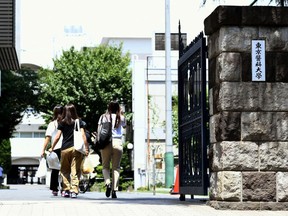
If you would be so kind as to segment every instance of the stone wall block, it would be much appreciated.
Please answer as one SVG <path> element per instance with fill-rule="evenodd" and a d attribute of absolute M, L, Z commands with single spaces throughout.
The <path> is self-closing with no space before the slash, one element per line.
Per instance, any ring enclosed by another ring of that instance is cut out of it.
<path fill-rule="evenodd" d="M 242 82 L 251 82 L 252 78 L 252 67 L 251 69 L 252 59 L 250 51 L 249 53 L 241 53 L 242 65 L 242 73 L 241 71 L 242 77 Z"/>
<path fill-rule="evenodd" d="M 210 188 L 210 200 L 217 200 L 236 201 L 240 201 L 241 199 L 241 172 L 218 172 L 216 173 L 211 173 L 210 182 L 211 187 Z"/>
<path fill-rule="evenodd" d="M 284 112 L 243 112 L 241 118 L 241 136 L 243 141 L 285 141 L 288 139 L 288 113 Z"/>
<path fill-rule="evenodd" d="M 220 29 L 219 34 L 219 46 L 220 44 L 219 51 L 222 52 L 247 52 L 247 50 L 251 50 L 251 44 L 252 46 L 251 40 L 258 37 L 258 29 L 254 27 L 240 27 L 231 26 L 227 27 L 224 27 Z"/>
<path fill-rule="evenodd" d="M 288 176 L 288 172 L 278 172 L 276 176 L 277 182 L 277 197 L 279 202 L 288 202 L 288 180 L 287 182 Z"/>
<path fill-rule="evenodd" d="M 288 111 L 288 99 L 287 95 L 288 89 L 288 84 L 281 82 L 277 83 L 259 82 L 241 82 L 243 83 L 235 82 L 222 82 L 220 86 L 218 99 L 217 110 L 222 111 L 275 111 L 279 112 Z M 245 94 L 242 93 L 245 92 Z"/>
<path fill-rule="evenodd" d="M 277 112 L 275 116 L 275 123 L 274 125 L 276 132 L 277 137 L 276 135 L 278 141 L 287 141 L 288 139 L 288 112 Z"/>
<path fill-rule="evenodd" d="M 288 171 L 288 165 L 287 167 L 288 161 L 288 142 L 264 142 L 266 143 L 262 143 L 259 147 L 260 172 L 261 171 L 268 171 L 266 170 L 275 171 Z"/>
<path fill-rule="evenodd" d="M 208 42 L 209 46 L 208 47 L 208 58 L 210 59 L 215 57 L 219 55 L 220 53 L 225 52 L 247 52 L 247 50 L 251 50 L 251 40 L 257 38 L 258 38 L 258 29 L 257 29 L 253 27 L 245 27 L 225 26 L 227 27 L 222 27 L 218 32 L 210 36 L 209 35 Z"/>
<path fill-rule="evenodd" d="M 259 103 L 259 110 L 268 111 L 275 111 L 279 112 L 284 111 L 288 111 L 288 96 L 287 98 L 288 85 L 284 83 L 280 82 L 276 83 L 271 83 L 265 82 L 267 83 L 259 83 L 259 95 L 258 99 Z"/>
<path fill-rule="evenodd" d="M 215 115 L 214 108 L 214 88 L 210 88 L 209 91 L 209 114 L 211 117 L 214 113 Z"/>
<path fill-rule="evenodd" d="M 275 202 L 276 200 L 276 173 L 272 172 L 243 172 L 242 174 L 243 190 L 243 201 L 256 201 Z"/>
<path fill-rule="evenodd" d="M 258 149 L 258 145 L 253 142 L 231 142 L 226 141 L 217 143 L 211 145 L 211 158 L 209 158 L 211 163 L 211 167 L 212 171 L 227 171 L 234 170 L 232 171 L 254 170 L 258 170 L 259 168 Z"/>
<path fill-rule="evenodd" d="M 288 53 L 286 52 L 282 52 L 284 53 L 277 53 L 276 56 L 275 61 L 277 62 L 275 63 L 276 69 L 276 81 L 279 82 L 288 82 L 288 63 L 287 58 L 288 60 Z"/>
<path fill-rule="evenodd" d="M 208 39 L 208 45 L 209 43 L 208 50 L 208 58 L 209 60 L 215 58 L 219 55 L 220 51 L 219 50 L 219 33 L 215 33 L 215 34 L 209 36 Z"/>
<path fill-rule="evenodd" d="M 239 26 L 240 25 L 242 20 L 241 21 L 242 8 L 238 7 L 229 7 L 229 11 L 227 6 L 219 6 L 204 20 L 205 28 L 205 33 L 209 35 L 215 32 L 223 25 L 235 25 L 236 22 Z"/>
<path fill-rule="evenodd" d="M 281 24 L 287 22 L 287 19 L 285 19 L 286 15 L 284 14 L 282 10 L 279 10 L 279 7 L 254 7 L 245 6 L 247 7 L 242 7 L 242 24 L 245 25 L 252 25 L 250 24 L 256 25 L 273 26 Z M 261 14 L 265 14 L 265 16 L 258 16 Z"/>
<path fill-rule="evenodd" d="M 259 38 L 265 38 L 266 42 L 266 51 L 283 51 L 287 52 L 288 50 L 288 40 L 287 42 L 288 34 L 288 27 L 269 27 L 271 28 L 264 27 L 260 27 L 259 30 Z"/>
<path fill-rule="evenodd" d="M 219 74 L 219 78 L 220 82 L 227 81 L 233 82 L 237 81 L 239 82 L 241 77 L 242 65 L 241 57 L 240 53 L 234 53 L 230 52 L 228 53 L 224 52 L 226 53 L 222 53 L 217 57 L 216 66 L 217 71 Z"/>
<path fill-rule="evenodd" d="M 244 141 L 248 141 L 271 140 L 269 141 L 275 140 L 276 136 L 276 131 L 273 127 L 273 117 L 274 113 L 266 112 L 267 113 L 257 112 L 243 112 L 241 118 L 241 132 L 242 140 Z"/>
<path fill-rule="evenodd" d="M 241 113 L 239 112 L 221 112 L 219 115 L 219 119 L 216 123 L 215 130 L 216 141 L 240 141 L 241 135 L 240 127 L 241 123 L 240 124 L 241 117 Z"/>
<path fill-rule="evenodd" d="M 210 117 L 209 121 L 210 141 L 209 139 L 210 143 L 215 143 L 217 142 L 216 137 L 216 126 L 219 125 L 219 119 L 220 115 L 214 115 Z"/>
<path fill-rule="evenodd" d="M 268 7 L 248 6 L 237 7 L 233 6 L 219 6 L 204 20 L 205 34 L 210 35 L 215 33 L 221 27 L 230 25 L 237 26 L 263 26 L 268 27 L 283 26 L 287 26 L 288 20 L 287 14 L 288 12 L 288 8 L 272 7 L 273 6 Z"/>
<path fill-rule="evenodd" d="M 209 70 L 208 74 L 209 80 L 209 89 L 213 88 L 217 85 L 219 84 L 219 78 L 218 71 L 216 69 L 216 58 L 214 58 L 209 60 Z"/>
<path fill-rule="evenodd" d="M 258 93 L 259 86 L 258 88 L 259 83 L 250 83 L 228 82 L 224 82 L 220 84 L 219 95 L 219 102 L 217 109 L 220 111 L 237 111 L 248 110 L 255 111 L 258 109 L 259 105 L 259 91 Z"/>
<path fill-rule="evenodd" d="M 219 86 L 216 87 L 212 88 L 214 89 L 210 89 L 209 93 L 213 94 L 212 95 L 211 101 L 209 98 L 210 101 L 208 102 L 213 101 L 212 104 L 209 105 L 209 108 L 211 108 L 211 110 L 209 110 L 210 115 L 213 115 L 219 113 L 219 108 L 218 110 L 219 104 Z"/>
<path fill-rule="evenodd" d="M 222 162 L 223 146 L 222 147 L 221 143 L 212 143 L 214 144 L 210 144 L 209 149 L 209 168 L 214 172 L 215 170 L 215 172 L 220 170 L 221 172 L 222 168 Z"/>

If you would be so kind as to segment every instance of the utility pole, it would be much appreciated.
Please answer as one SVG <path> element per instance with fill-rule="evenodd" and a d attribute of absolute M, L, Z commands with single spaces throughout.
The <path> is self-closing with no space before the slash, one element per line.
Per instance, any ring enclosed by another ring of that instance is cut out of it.
<path fill-rule="evenodd" d="M 150 143 L 150 103 L 149 86 L 149 57 L 151 56 L 147 56 L 147 60 L 146 77 L 146 84 L 147 102 L 147 160 L 146 167 L 147 173 L 148 189 L 149 191 L 150 185 L 150 151 L 151 148 Z"/>
<path fill-rule="evenodd" d="M 174 158 L 173 154 L 172 133 L 172 91 L 171 84 L 172 86 L 171 79 L 171 44 L 170 21 L 170 0 L 165 0 L 165 58 L 166 80 L 166 133 L 166 140 L 165 163 L 165 186 L 168 188 L 172 186 L 174 182 Z"/>

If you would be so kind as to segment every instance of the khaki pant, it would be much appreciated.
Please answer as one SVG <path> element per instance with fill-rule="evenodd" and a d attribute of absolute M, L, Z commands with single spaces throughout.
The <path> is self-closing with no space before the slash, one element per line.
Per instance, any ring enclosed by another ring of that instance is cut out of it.
<path fill-rule="evenodd" d="M 77 195 L 79 192 L 79 182 L 81 175 L 81 166 L 83 159 L 83 154 L 75 150 L 74 147 L 72 147 L 61 151 L 61 166 L 60 170 L 63 182 L 63 190 L 66 191 L 75 192 Z"/>
<path fill-rule="evenodd" d="M 117 191 L 118 189 L 119 184 L 120 168 L 120 164 L 122 156 L 123 151 L 122 140 L 121 138 L 112 138 L 112 143 L 107 146 L 103 149 L 101 151 L 102 163 L 103 167 L 102 174 L 103 172 L 104 182 L 105 184 L 109 184 L 111 183 L 110 176 L 110 162 L 112 162 L 112 190 L 113 190 Z"/>

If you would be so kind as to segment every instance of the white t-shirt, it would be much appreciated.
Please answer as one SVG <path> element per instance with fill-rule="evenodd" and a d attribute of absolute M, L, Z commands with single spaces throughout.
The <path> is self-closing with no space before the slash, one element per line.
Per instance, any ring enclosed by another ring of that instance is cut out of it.
<path fill-rule="evenodd" d="M 112 114 L 112 137 L 119 138 L 121 138 L 123 134 L 123 127 L 127 126 L 126 125 L 126 121 L 124 116 L 122 114 L 121 117 L 121 121 L 119 126 L 117 127 L 119 128 L 114 128 L 115 123 L 116 119 L 116 114 Z"/>
<path fill-rule="evenodd" d="M 46 131 L 45 136 L 50 136 L 51 138 L 51 142 L 52 144 L 54 140 L 58 129 L 57 130 L 58 124 L 57 120 L 55 120 L 49 123 Z M 62 134 L 59 140 L 56 145 L 55 144 L 54 150 L 57 149 L 61 148 L 62 144 Z"/>
<path fill-rule="evenodd" d="M 114 128 L 115 123 L 116 119 L 116 114 L 111 114 L 112 120 L 112 137 L 117 138 L 121 138 L 123 134 L 123 127 L 127 126 L 126 125 L 126 120 L 124 116 L 122 115 L 121 114 L 121 119 L 120 119 L 121 121 L 119 126 L 117 127 L 119 128 Z M 103 121 L 101 116 L 100 118 L 99 119 L 98 123 L 100 126 L 101 122 L 101 121 L 106 122 L 107 120 L 110 121 L 109 116 L 109 114 L 106 114 L 107 118 L 104 117 L 105 113 L 103 116 L 102 114 L 103 118 Z"/>

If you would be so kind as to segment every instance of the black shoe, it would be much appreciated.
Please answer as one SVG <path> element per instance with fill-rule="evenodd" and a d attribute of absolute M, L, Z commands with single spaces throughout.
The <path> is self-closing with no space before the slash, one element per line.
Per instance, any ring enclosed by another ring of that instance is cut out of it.
<path fill-rule="evenodd" d="M 112 193 L 112 198 L 117 198 L 116 191 L 113 190 Z"/>
<path fill-rule="evenodd" d="M 111 193 L 111 184 L 107 184 L 109 185 L 106 185 L 106 190 L 105 194 L 107 198 L 110 197 Z"/>

